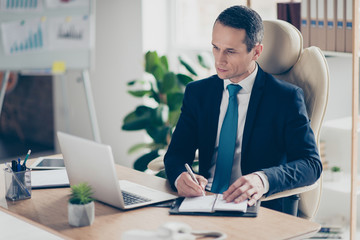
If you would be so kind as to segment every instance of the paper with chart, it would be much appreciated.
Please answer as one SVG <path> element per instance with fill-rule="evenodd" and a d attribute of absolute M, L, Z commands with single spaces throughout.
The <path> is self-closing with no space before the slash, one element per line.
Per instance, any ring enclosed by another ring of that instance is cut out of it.
<path fill-rule="evenodd" d="M 53 18 L 49 18 L 48 23 L 49 44 L 50 49 L 55 50 L 75 48 L 90 48 L 90 19 L 88 15 L 83 15 L 81 16 L 72 16 Z"/>
<path fill-rule="evenodd" d="M 32 12 L 36 11 L 38 12 L 42 10 L 43 9 L 43 5 L 41 0 L 0 0 L 0 11 L 7 12 Z"/>
<path fill-rule="evenodd" d="M 37 52 L 45 50 L 48 48 L 48 42 L 46 30 L 45 21 L 41 18 L 37 18 L 33 19 L 23 20 L 18 21 L 2 23 L 1 28 L 2 32 L 3 44 L 6 55 L 22 54 L 32 52 Z"/>

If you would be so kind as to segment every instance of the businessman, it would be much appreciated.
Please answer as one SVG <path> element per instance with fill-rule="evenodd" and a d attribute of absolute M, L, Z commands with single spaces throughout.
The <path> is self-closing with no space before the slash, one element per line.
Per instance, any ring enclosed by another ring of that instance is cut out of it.
<path fill-rule="evenodd" d="M 166 173 L 172 187 L 182 196 L 201 196 L 205 190 L 217 193 L 223 193 L 226 201 L 240 202 L 249 198 L 248 204 L 252 205 L 264 195 L 268 196 L 281 191 L 313 184 L 320 176 L 322 168 L 314 137 L 307 114 L 302 90 L 298 87 L 277 79 L 262 70 L 256 61 L 262 53 L 263 26 L 261 17 L 254 11 L 244 6 L 233 6 L 223 11 L 214 22 L 212 37 L 213 52 L 217 75 L 190 83 L 186 87 L 181 114 L 164 159 Z M 192 164 L 197 149 L 199 153 L 199 172 L 196 176 L 198 185 L 185 170 L 185 163 Z M 262 206 L 283 212 L 284 199 L 262 202 Z"/>

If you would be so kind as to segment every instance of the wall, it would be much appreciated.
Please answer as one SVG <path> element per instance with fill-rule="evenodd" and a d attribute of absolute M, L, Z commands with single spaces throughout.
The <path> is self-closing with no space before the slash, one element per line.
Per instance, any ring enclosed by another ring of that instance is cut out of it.
<path fill-rule="evenodd" d="M 121 130 L 122 120 L 126 114 L 133 110 L 136 105 L 141 101 L 132 97 L 127 92 L 127 88 L 126 83 L 130 80 L 142 77 L 143 71 L 142 65 L 143 61 L 142 42 L 142 5 L 141 0 L 104 0 L 100 1 L 96 1 L 96 20 L 95 67 L 90 73 L 90 77 L 99 127 L 101 139 L 103 143 L 111 145 L 117 163 L 130 167 L 137 156 L 133 155 L 129 156 L 126 151 L 134 144 L 143 141 L 143 133 L 126 132 Z M 63 76 L 56 76 L 54 87 L 56 111 L 55 116 L 55 123 L 56 129 L 71 133 L 86 138 L 93 139 L 90 122 L 86 104 L 83 85 L 81 79 L 81 72 L 77 71 L 72 71 Z"/>

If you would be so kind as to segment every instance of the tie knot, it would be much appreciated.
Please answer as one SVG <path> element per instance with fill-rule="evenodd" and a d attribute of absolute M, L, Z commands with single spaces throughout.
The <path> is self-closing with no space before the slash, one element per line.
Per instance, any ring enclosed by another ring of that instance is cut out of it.
<path fill-rule="evenodd" d="M 228 92 L 229 90 L 229 95 L 230 97 L 235 95 L 239 92 L 242 87 L 240 85 L 230 84 L 227 86 Z"/>

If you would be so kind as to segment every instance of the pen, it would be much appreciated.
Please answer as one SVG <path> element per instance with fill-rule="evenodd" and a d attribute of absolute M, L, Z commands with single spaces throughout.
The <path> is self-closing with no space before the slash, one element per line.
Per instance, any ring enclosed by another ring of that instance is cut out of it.
<path fill-rule="evenodd" d="M 23 168 L 26 169 L 26 165 L 25 165 L 28 158 L 31 153 L 31 150 L 28 150 L 28 152 L 22 165 Z"/>
<path fill-rule="evenodd" d="M 21 171 L 21 158 L 18 158 L 17 171 L 17 172 Z"/>
<path fill-rule="evenodd" d="M 28 196 L 31 196 L 31 194 L 24 184 L 20 181 L 14 172 L 7 163 L 7 168 L 8 168 L 10 173 L 12 174 L 13 178 L 17 183 L 23 191 L 25 191 Z"/>
<path fill-rule="evenodd" d="M 187 171 L 191 177 L 196 183 L 196 184 L 200 185 L 194 174 L 191 169 L 190 167 L 186 162 L 185 167 L 187 170 Z M 205 194 L 203 191 L 203 196 L 205 196 Z"/>

